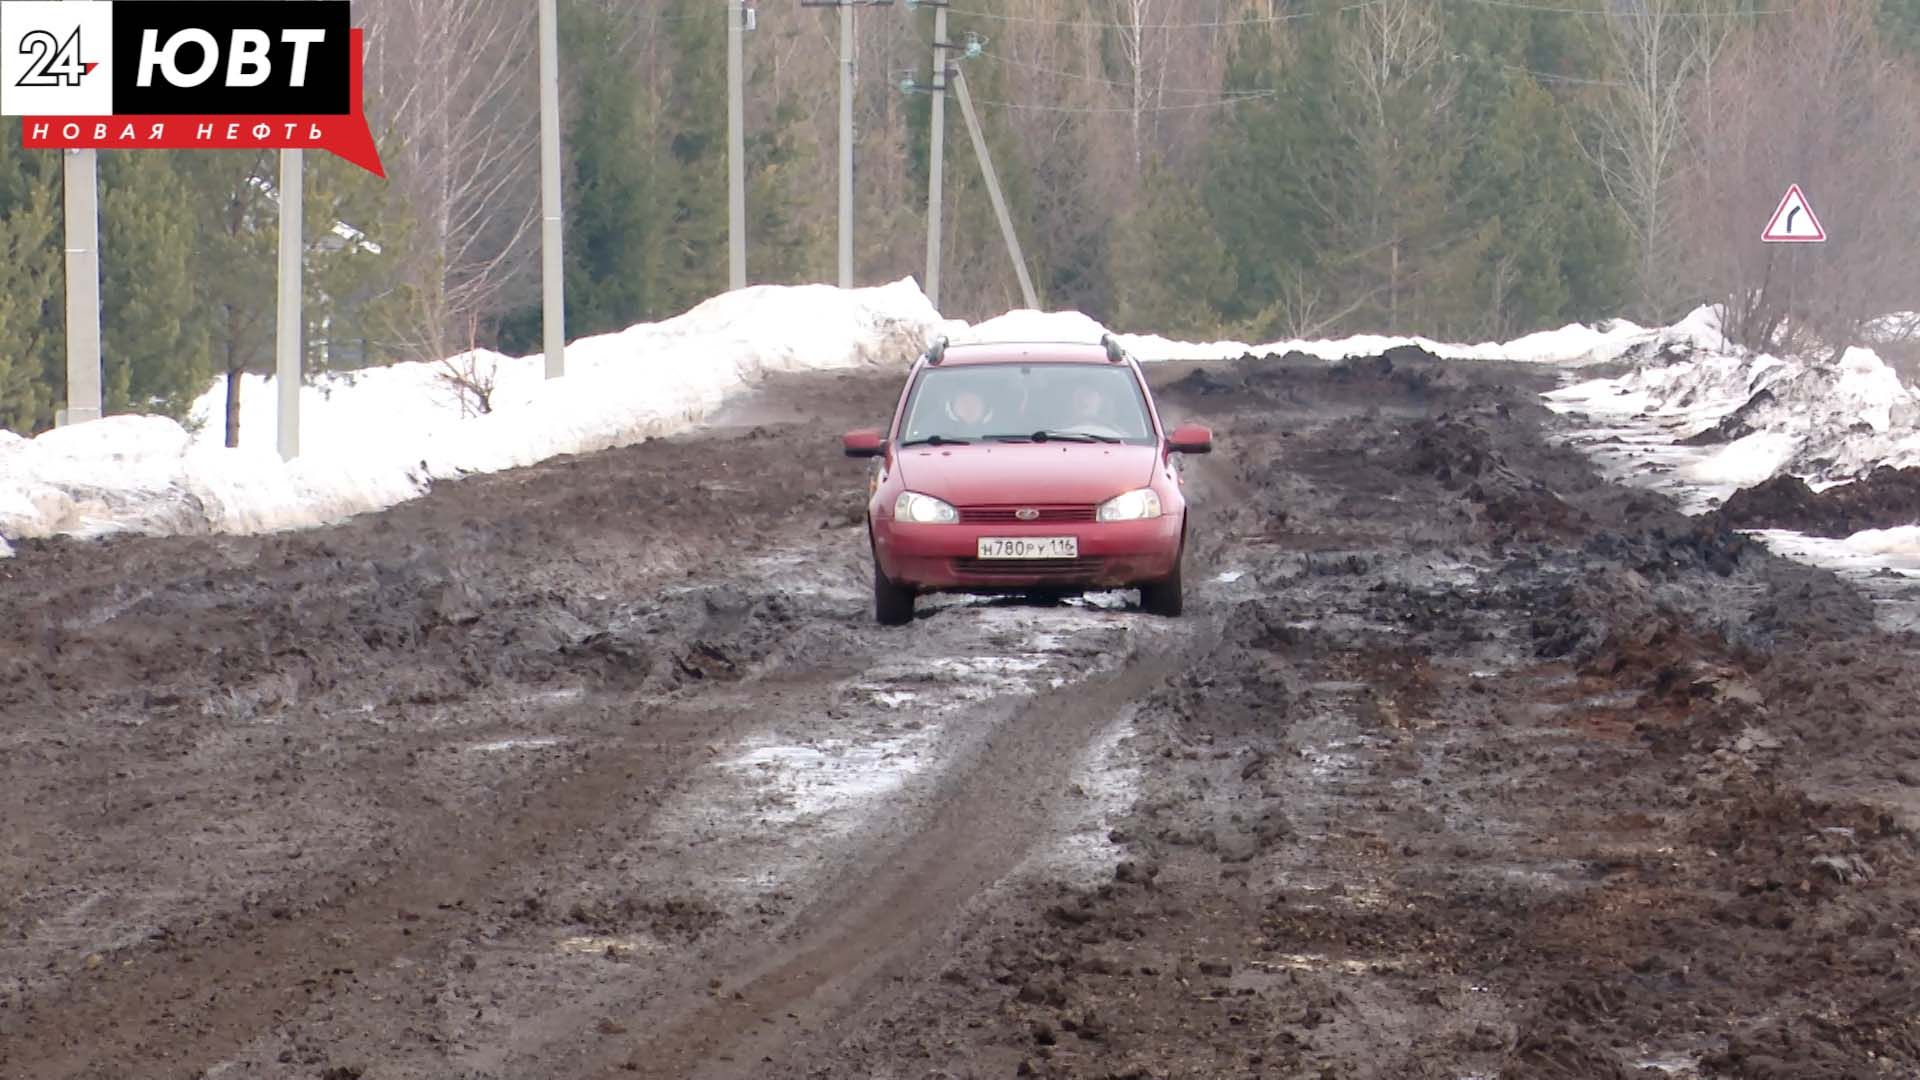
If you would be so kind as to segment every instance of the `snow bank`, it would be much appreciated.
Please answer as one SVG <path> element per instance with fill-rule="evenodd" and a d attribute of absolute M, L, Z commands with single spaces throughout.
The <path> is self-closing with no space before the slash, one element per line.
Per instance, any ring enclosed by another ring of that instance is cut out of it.
<path fill-rule="evenodd" d="M 1441 357 L 1547 363 L 1595 362 L 1612 359 L 1646 337 L 1649 331 L 1620 319 L 1599 328 L 1572 324 L 1557 330 L 1534 333 L 1510 342 L 1469 344 L 1445 343 L 1422 337 L 1364 335 L 1335 339 L 1291 339 L 1255 345 L 1237 341 L 1187 342 L 1149 334 L 1115 334 L 1122 346 L 1143 363 L 1249 356 L 1266 357 L 1296 352 L 1330 360 L 1378 354 L 1397 347 L 1415 346 Z M 1078 311 L 1050 312 L 1019 309 L 972 326 L 960 322 L 943 331 L 955 342 L 1010 340 L 1096 342 L 1109 331 L 1102 323 Z"/>
<path fill-rule="evenodd" d="M 1901 560 L 1906 565 L 1920 569 L 1920 526 L 1904 526 L 1895 528 L 1866 530 L 1855 534 L 1843 541 L 1850 550 L 1862 555 L 1874 557 L 1892 557 Z"/>
<path fill-rule="evenodd" d="M 1802 477 L 1815 487 L 1853 480 L 1879 466 L 1920 464 L 1920 396 L 1903 384 L 1897 373 L 1869 348 L 1848 348 L 1836 362 L 1812 358 L 1786 358 L 1727 349 L 1719 344 L 1717 322 L 1704 309 L 1629 351 L 1637 366 L 1620 378 L 1587 381 L 1547 394 L 1549 404 L 1564 411 L 1579 411 L 1624 423 L 1637 422 L 1666 429 L 1677 439 L 1696 437 L 1708 448 L 1680 471 L 1685 480 L 1717 487 L 1745 486 L 1784 472 Z"/>
<path fill-rule="evenodd" d="M 438 479 L 527 465 L 559 454 L 589 452 L 685 429 L 701 421 L 726 395 L 770 373 L 904 362 L 919 351 L 941 319 L 910 279 L 874 289 L 842 290 L 828 286 L 755 287 L 716 297 L 673 319 L 571 343 L 565 379 L 546 380 L 542 355 L 512 358 L 489 353 L 458 357 L 495 378 L 491 413 L 471 416 L 440 375 L 444 364 L 407 364 L 322 379 L 302 389 L 300 457 L 288 464 L 276 454 L 276 385 L 265 377 L 243 378 L 239 448 L 224 448 L 224 383 L 212 387 L 191 409 L 197 435 L 166 418 L 122 416 L 54 430 L 31 440 L 0 438 L 0 535 L 18 537 L 60 534 L 258 532 L 328 523 L 418 496 Z"/>

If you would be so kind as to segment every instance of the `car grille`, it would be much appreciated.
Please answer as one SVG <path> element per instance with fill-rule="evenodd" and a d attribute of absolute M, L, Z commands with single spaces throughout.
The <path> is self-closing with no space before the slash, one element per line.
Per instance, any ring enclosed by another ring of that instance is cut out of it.
<path fill-rule="evenodd" d="M 959 508 L 961 523 L 996 524 L 1037 524 L 1061 522 L 1091 522 L 1096 520 L 1096 507 L 1092 505 L 1038 505 L 1032 506 L 1009 505 L 1005 506 L 965 506 Z M 1037 513 L 1036 517 L 1025 521 L 1015 515 L 1022 509 L 1031 509 Z"/>
<path fill-rule="evenodd" d="M 976 558 L 957 558 L 952 561 L 955 574 L 972 579 L 1034 579 L 1072 581 L 1097 578 L 1107 570 L 1108 559 L 1098 557 L 1079 557 L 1075 558 L 1012 560 L 984 560 Z"/>

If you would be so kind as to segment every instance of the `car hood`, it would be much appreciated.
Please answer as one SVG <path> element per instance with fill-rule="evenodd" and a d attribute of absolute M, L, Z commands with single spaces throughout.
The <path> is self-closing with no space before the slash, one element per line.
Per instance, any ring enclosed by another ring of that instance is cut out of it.
<path fill-rule="evenodd" d="M 1044 443 L 992 443 L 942 447 L 914 447 L 900 452 L 897 469 L 907 488 L 942 499 L 954 505 L 1053 504 L 1094 504 L 1151 482 L 1157 452 L 1153 446 L 1048 442 Z"/>

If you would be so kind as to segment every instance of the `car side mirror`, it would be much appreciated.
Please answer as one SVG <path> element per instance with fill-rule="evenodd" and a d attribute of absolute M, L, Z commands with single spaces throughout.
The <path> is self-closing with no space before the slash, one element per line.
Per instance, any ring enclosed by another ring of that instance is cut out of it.
<path fill-rule="evenodd" d="M 1195 424 L 1184 424 L 1174 428 L 1168 437 L 1167 446 L 1169 452 L 1200 454 L 1210 453 L 1212 448 L 1212 438 L 1210 428 Z"/>
<path fill-rule="evenodd" d="M 845 433 L 842 439 L 845 456 L 856 458 L 869 458 L 881 456 L 884 450 L 882 436 L 876 429 L 862 429 Z"/>

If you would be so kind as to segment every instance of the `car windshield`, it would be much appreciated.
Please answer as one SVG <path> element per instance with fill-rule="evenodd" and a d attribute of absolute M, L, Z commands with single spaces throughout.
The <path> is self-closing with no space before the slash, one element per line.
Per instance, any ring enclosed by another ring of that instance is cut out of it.
<path fill-rule="evenodd" d="M 983 441 L 1039 438 L 1153 445 L 1154 436 L 1143 396 L 1130 369 L 1121 366 L 1077 363 L 1010 363 L 926 368 L 910 396 L 900 435 L 903 443 L 949 440 Z"/>

